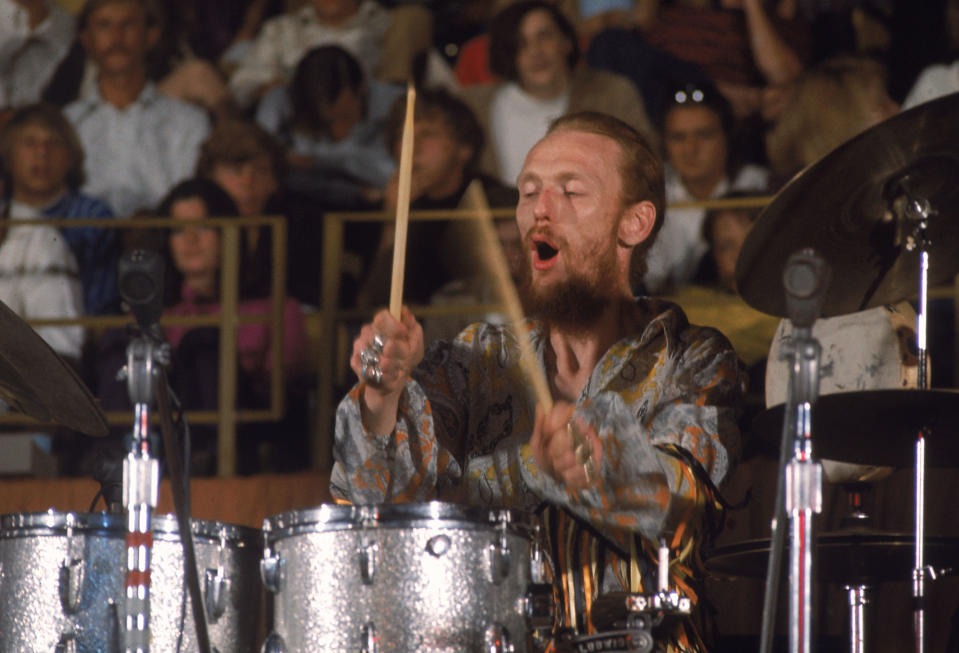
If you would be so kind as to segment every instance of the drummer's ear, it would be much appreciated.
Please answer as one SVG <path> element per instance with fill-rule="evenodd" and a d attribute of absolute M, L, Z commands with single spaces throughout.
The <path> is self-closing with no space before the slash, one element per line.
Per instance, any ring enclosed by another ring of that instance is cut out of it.
<path fill-rule="evenodd" d="M 647 239 L 652 231 L 656 217 L 656 208 L 650 201 L 642 201 L 627 207 L 620 218 L 617 235 L 620 244 L 629 247 L 634 247 Z"/>

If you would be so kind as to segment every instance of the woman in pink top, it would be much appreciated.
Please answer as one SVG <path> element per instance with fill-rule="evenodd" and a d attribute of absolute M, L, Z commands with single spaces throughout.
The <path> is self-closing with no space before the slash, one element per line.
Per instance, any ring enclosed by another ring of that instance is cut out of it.
<path fill-rule="evenodd" d="M 219 313 L 221 241 L 219 229 L 188 224 L 209 217 L 226 217 L 238 215 L 236 206 L 224 190 L 214 182 L 203 178 L 196 178 L 177 183 L 158 208 L 156 213 L 184 222 L 184 227 L 171 232 L 166 240 L 169 252 L 166 285 L 165 315 L 206 315 Z M 240 324 L 237 329 L 237 350 L 242 370 L 253 384 L 254 399 L 258 405 L 265 405 L 269 398 L 269 381 L 273 363 L 271 344 L 272 335 L 270 322 Z M 288 382 L 294 382 L 302 375 L 306 344 L 304 321 L 299 303 L 289 297 L 284 304 L 284 368 Z M 241 250 L 241 266 L 239 314 L 269 315 L 273 299 L 259 295 L 244 276 L 246 252 Z M 185 326 L 166 326 L 163 331 L 169 343 L 177 350 L 186 335 L 198 328 Z"/>

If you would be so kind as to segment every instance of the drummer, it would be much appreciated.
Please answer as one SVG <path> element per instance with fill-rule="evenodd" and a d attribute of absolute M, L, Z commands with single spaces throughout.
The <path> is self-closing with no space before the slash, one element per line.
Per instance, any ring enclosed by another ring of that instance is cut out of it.
<path fill-rule="evenodd" d="M 645 269 L 645 256 L 663 222 L 664 187 L 662 164 L 641 136 L 629 126 L 604 114 L 586 112 L 562 116 L 530 151 L 517 181 L 520 194 L 516 215 L 527 258 L 521 290 L 534 349 L 555 401 L 549 413 L 539 407 L 516 365 L 520 352 L 514 335 L 500 327 L 476 323 L 451 342 L 435 342 L 425 349 L 421 326 L 404 306 L 401 321 L 381 310 L 355 340 L 350 364 L 361 380 L 338 405 L 331 490 L 335 498 L 359 504 L 447 500 L 541 513 L 556 570 L 557 597 L 565 607 L 565 626 L 585 634 L 592 600 L 606 591 L 655 591 L 654 551 L 663 537 L 673 550 L 670 582 L 685 591 L 691 545 L 704 532 L 704 515 L 740 450 L 736 421 L 745 381 L 738 359 L 727 340 L 715 330 L 691 326 L 676 304 L 633 295 Z M 696 649 L 696 634 L 683 627 L 673 634 L 674 642 Z M 576 438 L 588 445 L 575 451 Z"/>

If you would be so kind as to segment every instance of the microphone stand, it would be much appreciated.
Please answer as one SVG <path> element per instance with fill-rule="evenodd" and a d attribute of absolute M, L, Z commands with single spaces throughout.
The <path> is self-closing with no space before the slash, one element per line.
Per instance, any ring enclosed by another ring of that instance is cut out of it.
<path fill-rule="evenodd" d="M 813 250 L 806 249 L 792 255 L 784 267 L 784 280 L 789 318 L 794 327 L 791 342 L 784 343 L 782 357 L 791 362 L 780 455 L 781 472 L 778 482 L 774 516 L 771 522 L 771 543 L 767 569 L 760 650 L 769 653 L 771 648 L 778 594 L 778 582 L 785 535 L 781 527 L 787 516 L 791 519 L 789 635 L 789 650 L 793 653 L 811 653 L 812 632 L 813 516 L 822 509 L 822 466 L 813 460 L 811 435 L 812 407 L 818 395 L 821 347 L 810 331 L 821 308 L 829 278 L 829 267 Z M 792 459 L 788 460 L 791 449 Z"/>
<path fill-rule="evenodd" d="M 159 375 L 159 367 L 168 365 L 170 358 L 170 347 L 145 332 L 130 341 L 127 350 L 127 363 L 120 375 L 126 377 L 130 399 L 134 406 L 135 415 L 131 448 L 123 462 L 123 502 L 127 513 L 125 597 L 121 630 L 124 649 L 127 653 L 148 653 L 150 640 L 150 561 L 152 549 L 151 511 L 157 506 L 160 480 L 159 462 L 151 453 L 149 437 L 149 417 Z"/>

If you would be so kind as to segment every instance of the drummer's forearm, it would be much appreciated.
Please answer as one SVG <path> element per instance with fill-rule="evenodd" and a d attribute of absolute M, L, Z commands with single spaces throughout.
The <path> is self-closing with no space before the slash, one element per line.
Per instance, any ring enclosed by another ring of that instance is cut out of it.
<path fill-rule="evenodd" d="M 391 393 L 384 393 L 365 387 L 360 398 L 360 409 L 363 428 L 368 433 L 375 435 L 385 435 L 393 432 L 396 426 L 400 400 L 402 393 L 402 389 Z"/>

